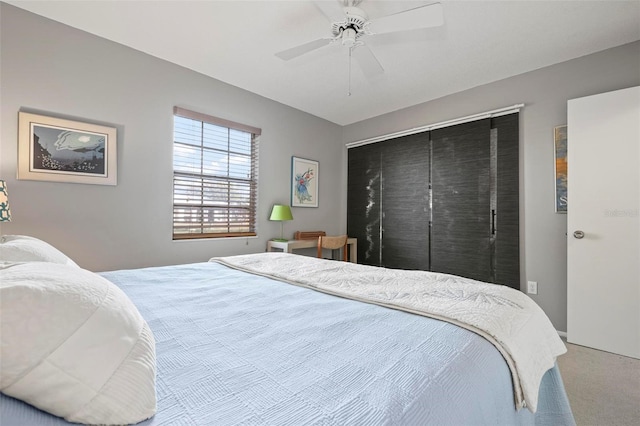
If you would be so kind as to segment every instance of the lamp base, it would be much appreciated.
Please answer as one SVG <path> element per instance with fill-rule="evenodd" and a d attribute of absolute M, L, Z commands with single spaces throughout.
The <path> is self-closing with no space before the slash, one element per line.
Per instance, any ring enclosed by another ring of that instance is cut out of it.
<path fill-rule="evenodd" d="M 286 242 L 290 241 L 288 239 L 280 238 L 272 238 L 271 241 L 282 242 Z"/>

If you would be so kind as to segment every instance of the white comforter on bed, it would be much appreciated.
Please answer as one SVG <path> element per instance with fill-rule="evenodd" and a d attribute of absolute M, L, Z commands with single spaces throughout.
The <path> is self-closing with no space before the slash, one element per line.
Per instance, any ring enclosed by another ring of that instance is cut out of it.
<path fill-rule="evenodd" d="M 283 253 L 261 253 L 210 259 L 227 266 L 340 296 L 402 310 L 450 322 L 475 332 L 488 339 L 502 354 L 510 367 L 514 383 L 514 391 L 517 407 L 527 407 L 531 412 L 536 412 L 540 382 L 546 371 L 554 366 L 556 357 L 566 352 L 566 348 L 548 318 L 537 304 L 523 293 L 505 286 L 485 283 L 457 276 L 421 271 L 394 270 Z"/>

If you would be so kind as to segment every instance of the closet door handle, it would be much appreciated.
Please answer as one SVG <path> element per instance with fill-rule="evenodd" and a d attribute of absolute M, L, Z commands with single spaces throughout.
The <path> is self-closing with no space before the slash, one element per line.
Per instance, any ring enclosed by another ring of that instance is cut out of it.
<path fill-rule="evenodd" d="M 495 235 L 496 231 L 495 221 L 496 217 L 496 211 L 497 210 L 493 209 L 491 211 L 491 234 L 494 235 Z"/>

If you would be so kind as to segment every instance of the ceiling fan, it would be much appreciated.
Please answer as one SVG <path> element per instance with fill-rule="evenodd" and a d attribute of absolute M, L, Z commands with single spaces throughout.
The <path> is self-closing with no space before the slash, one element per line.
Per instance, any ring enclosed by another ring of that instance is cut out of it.
<path fill-rule="evenodd" d="M 441 3 L 423 2 L 375 2 L 379 5 L 384 3 L 385 7 L 380 16 L 369 16 L 361 6 L 364 0 L 338 0 L 336 1 L 314 1 L 315 4 L 331 22 L 331 32 L 329 36 L 308 42 L 276 53 L 276 56 L 284 60 L 290 60 L 325 46 L 338 43 L 349 48 L 349 55 L 355 57 L 366 77 L 373 77 L 384 72 L 383 67 L 369 47 L 365 44 L 365 40 L 372 39 L 377 35 L 402 32 L 425 28 L 435 27 L 443 25 L 443 15 Z"/>

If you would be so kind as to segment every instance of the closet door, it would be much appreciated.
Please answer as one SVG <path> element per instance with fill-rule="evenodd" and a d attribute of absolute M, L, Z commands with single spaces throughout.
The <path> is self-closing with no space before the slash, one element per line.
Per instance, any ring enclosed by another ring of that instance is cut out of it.
<path fill-rule="evenodd" d="M 381 266 L 381 218 L 382 214 L 381 195 L 382 190 L 381 163 L 382 143 L 376 143 L 348 149 L 348 189 L 347 212 L 347 231 L 349 236 L 358 239 L 358 263 L 377 266 Z"/>
<path fill-rule="evenodd" d="M 361 263 L 392 268 L 428 270 L 459 275 L 483 281 L 504 284 L 519 289 L 519 218 L 518 113 L 480 120 L 349 149 L 348 206 L 348 234 L 358 239 L 358 258 Z"/>
<path fill-rule="evenodd" d="M 519 245 L 519 114 L 515 113 L 492 119 L 490 149 L 491 149 L 492 189 L 495 188 L 495 197 L 491 198 L 492 220 L 491 251 L 493 272 L 491 282 L 506 285 L 520 290 Z"/>
<path fill-rule="evenodd" d="M 382 175 L 382 266 L 390 268 L 429 270 L 429 175 L 430 171 L 429 150 L 429 137 L 427 132 L 394 139 L 382 143 L 382 161 L 381 165 Z"/>
<path fill-rule="evenodd" d="M 492 217 L 491 213 L 490 146 L 490 119 L 484 119 L 432 131 L 432 193 L 431 270 L 435 272 L 449 273 L 483 281 L 490 281 L 492 277 L 490 241 Z"/>

